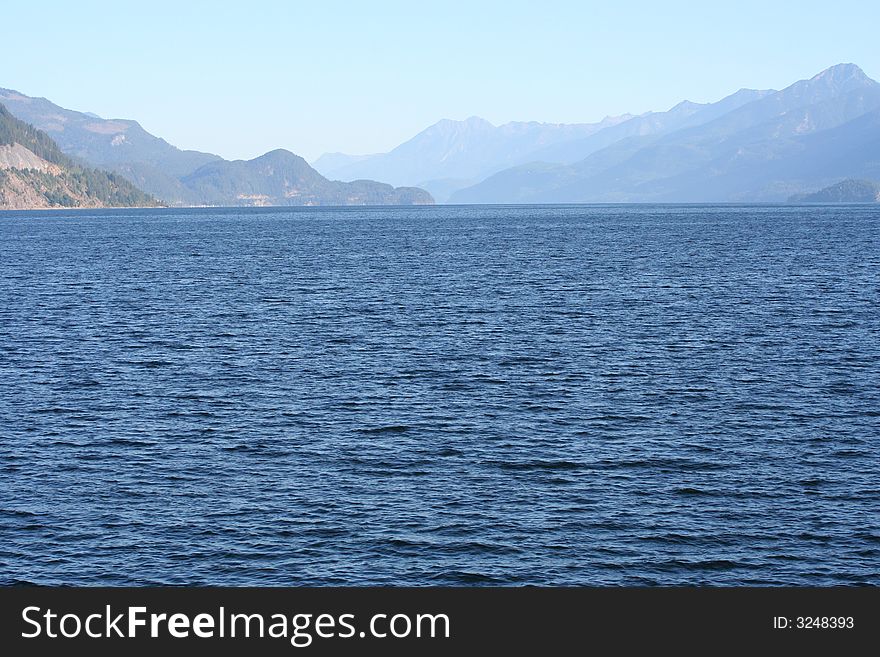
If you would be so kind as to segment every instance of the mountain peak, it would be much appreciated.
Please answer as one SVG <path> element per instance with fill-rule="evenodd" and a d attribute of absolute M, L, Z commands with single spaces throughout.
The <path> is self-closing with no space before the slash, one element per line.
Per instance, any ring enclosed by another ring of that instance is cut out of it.
<path fill-rule="evenodd" d="M 474 115 L 467 118 L 463 123 L 469 126 L 476 126 L 495 127 L 492 123 L 487 120 L 475 115 Z"/>
<path fill-rule="evenodd" d="M 477 116 L 471 116 L 464 120 L 443 119 L 431 126 L 428 130 L 434 129 L 453 130 L 468 129 L 472 130 L 477 129 L 493 129 L 496 127 L 487 120 Z"/>
<path fill-rule="evenodd" d="M 842 94 L 866 92 L 870 90 L 874 92 L 880 91 L 880 84 L 870 78 L 856 64 L 845 63 L 832 66 L 809 78 L 798 81 L 787 87 L 773 96 L 784 104 L 795 102 L 797 107 L 832 99 Z"/>
<path fill-rule="evenodd" d="M 302 159 L 301 157 L 284 148 L 278 148 L 267 152 L 255 159 L 266 158 L 300 159 Z"/>
<path fill-rule="evenodd" d="M 704 105 L 687 100 L 684 100 L 674 106 L 668 111 L 671 113 L 678 113 L 683 112 L 692 113 L 704 107 Z"/>
<path fill-rule="evenodd" d="M 852 81 L 873 83 L 874 81 L 869 78 L 860 67 L 852 63 L 842 63 L 829 67 L 812 77 L 810 81 L 817 82 L 821 81 L 833 84 L 838 84 Z"/>

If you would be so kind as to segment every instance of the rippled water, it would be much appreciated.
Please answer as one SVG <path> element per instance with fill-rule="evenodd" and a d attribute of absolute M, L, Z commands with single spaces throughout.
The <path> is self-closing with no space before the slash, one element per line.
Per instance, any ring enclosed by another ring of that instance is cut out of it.
<path fill-rule="evenodd" d="M 0 214 L 0 583 L 89 584 L 804 584 L 880 583 L 880 209 L 867 207 L 639 206 L 302 210 L 170 210 Z"/>

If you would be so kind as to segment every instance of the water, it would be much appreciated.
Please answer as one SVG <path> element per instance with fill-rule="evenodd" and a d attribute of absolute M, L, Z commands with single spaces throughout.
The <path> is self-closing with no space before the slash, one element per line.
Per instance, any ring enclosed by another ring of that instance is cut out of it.
<path fill-rule="evenodd" d="M 0 583 L 78 584 L 399 585 L 880 584 L 880 209 L 867 207 L 601 207 L 100 211 L 1 214 L 0 226 Z"/>

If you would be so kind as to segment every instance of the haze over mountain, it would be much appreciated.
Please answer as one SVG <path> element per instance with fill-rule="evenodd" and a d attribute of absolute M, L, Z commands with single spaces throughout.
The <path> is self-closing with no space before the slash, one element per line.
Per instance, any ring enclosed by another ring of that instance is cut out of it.
<path fill-rule="evenodd" d="M 252 160 L 229 162 L 209 153 L 183 151 L 150 134 L 134 121 L 110 120 L 61 108 L 46 100 L 0 89 L 0 98 L 9 102 L 11 112 L 56 136 L 62 151 L 84 163 L 113 170 L 168 204 L 187 205 L 405 204 L 434 202 L 426 188 L 442 201 L 458 203 L 680 202 L 783 201 L 794 195 L 811 193 L 846 179 L 880 179 L 880 86 L 854 64 L 839 64 L 778 91 L 742 89 L 714 103 L 680 102 L 667 111 L 610 117 L 598 123 L 561 124 L 517 122 L 496 126 L 476 116 L 463 121 L 441 120 L 387 153 L 353 156 L 342 153 L 325 154 L 315 162 L 316 172 L 298 155 L 279 149 Z M 7 159 L 22 155 L 8 152 Z"/>
<path fill-rule="evenodd" d="M 497 171 L 532 159 L 535 152 L 556 144 L 577 141 L 628 120 L 630 115 L 609 117 L 598 123 L 588 124 L 556 124 L 533 122 L 512 122 L 497 127 L 480 117 L 471 117 L 463 121 L 442 120 L 426 129 L 388 153 L 354 156 L 337 153 L 323 155 L 314 162 L 315 168 L 326 176 L 345 180 L 367 178 L 384 181 L 396 185 L 417 185 L 442 196 L 447 193 L 474 183 Z"/>
<path fill-rule="evenodd" d="M 129 181 L 118 175 L 85 167 L 64 154 L 47 134 L 16 118 L 0 103 L 0 209 L 22 209 L 64 207 L 94 207 L 153 206 L 157 204 L 155 200 L 134 187 Z"/>
<path fill-rule="evenodd" d="M 795 193 L 811 191 L 846 178 L 880 178 L 880 133 L 877 112 L 880 107 L 880 86 L 853 64 L 840 64 L 774 93 L 759 92 L 751 101 L 720 112 L 709 121 L 686 124 L 664 132 L 619 140 L 573 164 L 537 162 L 501 171 L 478 184 L 454 193 L 449 201 L 460 203 L 783 201 Z"/>
<path fill-rule="evenodd" d="M 419 184 L 442 202 L 476 203 L 744 201 L 782 201 L 793 194 L 811 191 L 849 177 L 872 177 L 877 156 L 871 145 L 876 142 L 869 113 L 880 107 L 880 87 L 853 64 L 839 64 L 779 91 L 742 89 L 714 103 L 681 102 L 667 111 L 620 116 L 595 124 L 512 123 L 497 127 L 475 116 L 465 121 L 440 121 L 388 153 L 358 156 L 337 153 L 321 156 L 314 165 L 325 174 L 343 179 L 361 176 L 398 184 Z M 826 137 L 810 137 L 834 129 Z"/>
<path fill-rule="evenodd" d="M 649 112 L 636 116 L 626 114 L 591 124 L 552 124 L 533 122 L 512 122 L 497 127 L 476 116 L 463 121 L 442 120 L 388 153 L 352 156 L 339 153 L 325 154 L 314 162 L 314 167 L 326 175 L 345 180 L 364 177 L 400 184 L 411 184 L 426 188 L 439 200 L 444 200 L 457 190 L 474 184 L 494 173 L 516 165 L 534 161 L 573 163 L 596 151 L 628 137 L 663 134 L 672 130 L 707 122 L 737 107 L 762 97 L 771 92 L 744 89 L 716 103 L 701 104 L 684 101 L 665 112 Z"/>
<path fill-rule="evenodd" d="M 579 140 L 561 142 L 534 152 L 532 161 L 543 161 L 566 164 L 576 162 L 597 151 L 629 137 L 641 137 L 661 135 L 679 129 L 701 125 L 741 106 L 770 94 L 774 90 L 762 90 L 742 89 L 714 103 L 696 103 L 684 100 L 665 112 L 648 112 L 634 117 L 615 126 L 604 129 L 589 137 Z"/>
<path fill-rule="evenodd" d="M 96 114 L 65 109 L 43 98 L 32 98 L 12 90 L 0 89 L 0 102 L 7 103 L 12 114 L 51 135 L 64 153 L 82 162 L 114 172 L 166 203 L 176 205 L 273 205 L 424 204 L 433 203 L 432 197 L 423 190 L 408 188 L 395 189 L 389 185 L 366 180 L 347 183 L 329 181 L 315 171 L 301 158 L 286 150 L 276 150 L 249 161 L 228 161 L 209 153 L 181 150 L 144 130 L 136 121 L 100 118 Z"/>

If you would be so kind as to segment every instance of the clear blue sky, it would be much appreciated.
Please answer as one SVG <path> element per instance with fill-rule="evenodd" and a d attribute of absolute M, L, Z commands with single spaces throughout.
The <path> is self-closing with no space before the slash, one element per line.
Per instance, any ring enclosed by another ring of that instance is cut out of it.
<path fill-rule="evenodd" d="M 586 123 L 613 114 L 667 109 L 681 100 L 713 101 L 742 87 L 780 88 L 841 61 L 858 63 L 870 77 L 880 78 L 880 1 L 793 2 L 565 2 L 550 0 L 526 2 L 385 2 L 292 1 L 200 2 L 155 0 L 135 3 L 80 0 L 73 2 L 16 2 L 3 5 L 1 86 L 48 98 L 63 106 L 114 118 L 132 118 L 177 146 L 212 151 L 229 158 L 249 158 L 281 146 L 311 159 L 328 150 L 361 153 L 387 150 L 441 118 L 461 119 L 477 114 L 497 124 L 512 120 Z"/>

